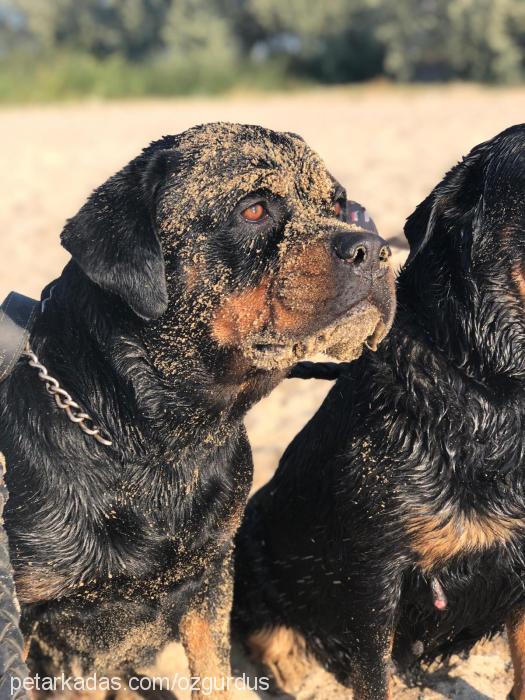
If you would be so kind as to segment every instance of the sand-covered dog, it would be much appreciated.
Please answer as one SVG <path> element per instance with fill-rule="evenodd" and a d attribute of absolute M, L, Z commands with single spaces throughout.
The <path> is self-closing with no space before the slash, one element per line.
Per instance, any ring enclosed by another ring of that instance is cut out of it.
<path fill-rule="evenodd" d="M 319 350 L 343 356 L 360 354 L 363 343 L 376 344 L 388 330 L 394 306 L 393 283 L 385 242 L 344 222 L 345 192 L 301 138 L 253 126 L 210 124 L 159 140 L 96 190 L 62 231 L 62 243 L 73 257 L 59 278 L 43 291 L 45 301 L 29 341 L 32 352 L 90 419 L 108 445 L 83 432 L 62 410 L 25 357 L 0 388 L 0 449 L 5 455 L 10 496 L 6 517 L 31 670 L 45 676 L 61 673 L 127 673 L 150 660 L 167 641 L 182 638 L 194 676 L 221 679 L 229 675 L 229 614 L 232 590 L 231 573 L 232 539 L 242 516 L 252 477 L 252 459 L 242 420 L 246 410 L 285 377 L 292 363 Z"/>

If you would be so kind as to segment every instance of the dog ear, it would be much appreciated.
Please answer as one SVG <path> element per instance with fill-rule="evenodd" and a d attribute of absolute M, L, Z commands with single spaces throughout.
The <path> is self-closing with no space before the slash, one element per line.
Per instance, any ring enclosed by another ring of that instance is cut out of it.
<path fill-rule="evenodd" d="M 75 216 L 68 220 L 61 235 L 62 244 L 87 276 L 102 288 L 121 297 L 137 315 L 147 320 L 157 319 L 167 309 L 168 299 L 163 253 L 155 230 L 154 213 L 155 192 L 165 174 L 166 166 L 162 151 L 151 154 L 151 147 L 93 192 L 86 203 Z"/>
<path fill-rule="evenodd" d="M 420 203 L 408 218 L 404 228 L 404 232 L 410 247 L 410 253 L 407 262 L 411 261 L 426 245 L 431 238 L 433 233 L 437 216 L 434 192 Z"/>
<path fill-rule="evenodd" d="M 480 144 L 467 157 L 448 172 L 427 198 L 420 203 L 406 221 L 404 232 L 410 246 L 410 254 L 407 262 L 411 260 L 428 246 L 431 240 L 436 239 L 441 233 L 451 236 L 453 231 L 459 231 L 463 235 L 471 232 L 480 212 L 480 203 L 483 197 L 482 186 L 482 163 L 487 144 Z"/>

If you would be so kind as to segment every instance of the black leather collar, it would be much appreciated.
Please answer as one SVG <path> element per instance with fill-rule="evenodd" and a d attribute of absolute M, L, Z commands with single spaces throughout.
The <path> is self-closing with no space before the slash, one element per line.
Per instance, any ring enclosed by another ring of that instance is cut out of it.
<path fill-rule="evenodd" d="M 15 292 L 11 292 L 6 298 L 0 307 L 0 383 L 6 379 L 13 370 L 26 345 L 36 318 L 37 312 L 40 306 L 40 302 Z"/>

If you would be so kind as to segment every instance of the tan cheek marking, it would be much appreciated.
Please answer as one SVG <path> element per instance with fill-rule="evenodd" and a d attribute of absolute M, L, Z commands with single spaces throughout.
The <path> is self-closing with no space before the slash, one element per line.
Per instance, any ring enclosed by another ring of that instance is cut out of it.
<path fill-rule="evenodd" d="M 521 297 L 525 300 L 525 283 L 524 266 L 521 262 L 517 262 L 513 267 L 512 272 L 512 276 L 516 284 Z"/>
<path fill-rule="evenodd" d="M 270 282 L 266 276 L 261 283 L 256 287 L 240 293 L 231 295 L 221 304 L 212 323 L 212 336 L 223 346 L 238 344 L 251 333 L 262 329 L 269 320 L 270 316 L 270 310 L 267 297 Z"/>
<path fill-rule="evenodd" d="M 281 690 L 288 693 L 296 694 L 305 678 L 317 664 L 308 652 L 304 638 L 295 630 L 285 627 L 277 627 L 269 629 L 264 629 L 254 633 L 250 636 L 247 642 L 252 658 L 269 670 Z"/>
<path fill-rule="evenodd" d="M 333 285 L 333 261 L 326 244 L 305 246 L 298 254 L 291 249 L 286 251 L 286 261 L 282 264 L 280 272 L 272 284 L 267 275 L 257 287 L 230 296 L 221 304 L 212 323 L 212 336 L 223 346 L 239 344 L 251 333 L 261 330 L 272 319 L 275 332 L 286 334 L 307 330 L 312 319 L 317 318 L 327 300 L 335 296 L 335 289 Z"/>
<path fill-rule="evenodd" d="M 297 313 L 295 310 L 286 309 L 284 305 L 279 300 L 275 300 L 273 304 L 275 329 L 279 332 L 284 333 L 296 330 L 300 326 L 304 325 L 304 314 Z"/>
<path fill-rule="evenodd" d="M 488 549 L 495 546 L 508 544 L 517 530 L 525 527 L 525 520 L 503 519 L 490 518 L 485 516 L 469 518 L 462 514 L 446 513 L 442 516 L 426 515 L 419 515 L 410 519 L 407 524 L 407 530 L 410 536 L 413 549 L 417 552 L 420 558 L 420 566 L 427 571 L 443 565 L 452 558 L 461 554 Z"/>
<path fill-rule="evenodd" d="M 509 644 L 513 666 L 514 676 L 514 682 L 512 690 L 512 695 L 515 700 L 525 700 L 525 616 L 523 611 L 520 612 L 507 621 L 507 628 Z"/>

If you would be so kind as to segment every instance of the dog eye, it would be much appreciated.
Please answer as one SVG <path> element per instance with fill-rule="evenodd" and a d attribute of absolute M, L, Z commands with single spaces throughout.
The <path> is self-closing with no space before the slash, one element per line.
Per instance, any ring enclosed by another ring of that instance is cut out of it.
<path fill-rule="evenodd" d="M 252 205 L 241 212 L 241 216 L 247 221 L 252 222 L 258 222 L 265 218 L 267 214 L 267 210 L 261 202 L 256 204 Z"/>
<path fill-rule="evenodd" d="M 340 201 L 336 201 L 333 206 L 333 209 L 335 216 L 339 218 L 343 213 L 343 206 L 341 202 Z"/>

